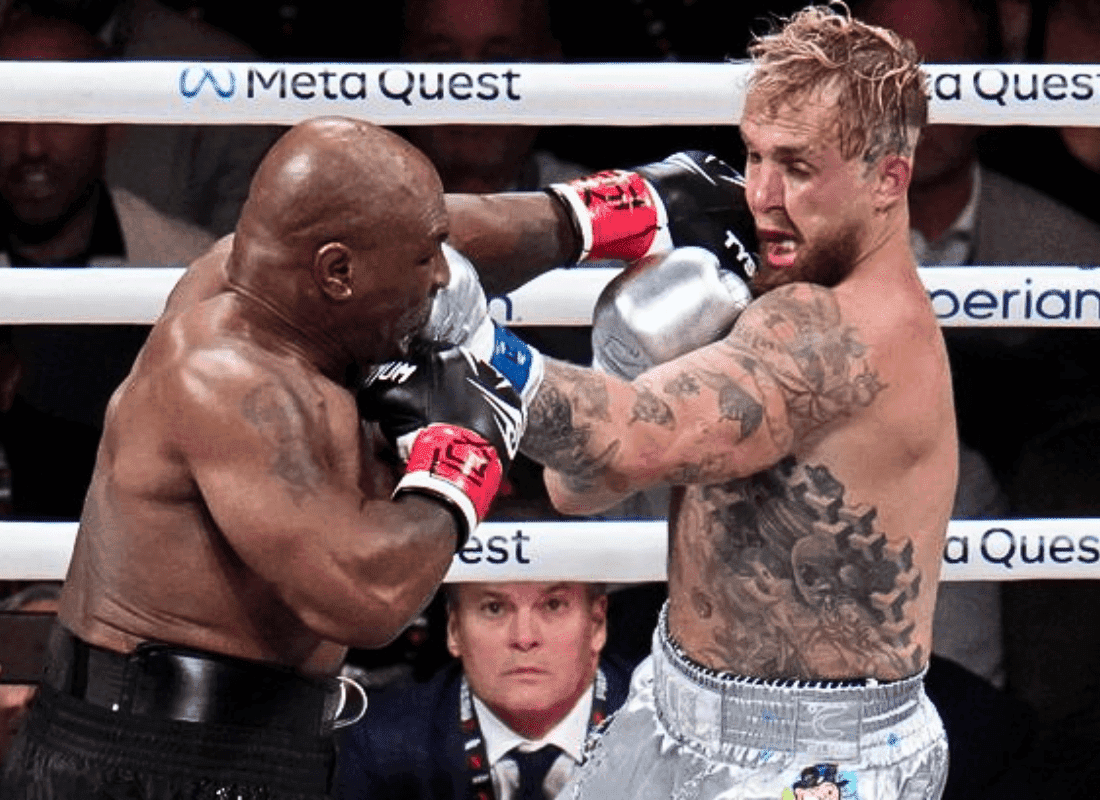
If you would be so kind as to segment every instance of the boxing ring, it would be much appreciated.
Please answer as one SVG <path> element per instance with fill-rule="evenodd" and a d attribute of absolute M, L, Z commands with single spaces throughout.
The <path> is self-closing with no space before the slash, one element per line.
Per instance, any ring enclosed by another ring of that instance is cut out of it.
<path fill-rule="evenodd" d="M 293 124 L 310 117 L 331 114 L 360 117 L 382 125 L 461 123 L 563 125 L 727 125 L 740 117 L 748 68 L 746 64 L 308 64 L 145 62 L 0 62 L 0 120 L 19 122 L 186 124 Z M 447 580 L 594 580 L 619 583 L 665 580 L 667 526 L 664 520 L 618 522 L 579 520 L 564 522 L 490 522 L 482 524 L 455 561 Z M 941 325 L 976 327 L 1100 327 L 1100 270 L 1062 265 L 922 268 L 920 272 Z M 928 65 L 931 123 L 1002 125 L 1100 125 L 1100 65 L 950 65 Z M 1100 518 L 1071 519 L 953 520 L 949 525 L 942 576 L 947 581 L 1100 578 Z M 0 270 L 0 324 L 62 324 L 153 323 L 182 269 L 140 267 Z M 589 325 L 595 301 L 615 270 L 580 267 L 549 272 L 504 297 L 490 298 L 490 309 L 497 321 L 514 326 Z M 76 523 L 0 522 L 0 580 L 59 580 L 64 578 L 76 533 Z"/>

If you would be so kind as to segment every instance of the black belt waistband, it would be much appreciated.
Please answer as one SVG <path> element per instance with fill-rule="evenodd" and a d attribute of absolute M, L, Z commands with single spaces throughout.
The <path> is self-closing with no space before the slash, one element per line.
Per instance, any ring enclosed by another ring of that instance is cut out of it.
<path fill-rule="evenodd" d="M 50 634 L 43 682 L 60 692 L 115 712 L 156 719 L 224 725 L 272 728 L 308 736 L 329 735 L 340 704 L 339 681 L 306 678 L 290 669 L 167 644 L 145 642 L 127 655 L 90 645 L 56 624 Z"/>

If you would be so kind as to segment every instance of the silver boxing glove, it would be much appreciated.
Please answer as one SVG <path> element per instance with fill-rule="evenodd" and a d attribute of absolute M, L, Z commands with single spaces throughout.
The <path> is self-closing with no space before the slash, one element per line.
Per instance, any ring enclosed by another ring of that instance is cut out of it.
<path fill-rule="evenodd" d="M 595 305 L 592 330 L 593 367 L 630 381 L 648 369 L 718 340 L 729 332 L 738 316 L 752 299 L 750 289 L 739 276 L 723 267 L 715 254 L 700 247 L 683 247 L 642 258 L 628 266 L 604 288 Z"/>
<path fill-rule="evenodd" d="M 487 300 L 474 265 L 462 254 L 444 242 L 442 249 L 449 268 L 450 281 L 435 294 L 429 317 L 420 334 L 422 340 L 466 347 L 479 360 L 490 364 L 506 377 L 523 399 L 525 409 L 541 382 L 543 374 L 543 356 L 505 328 L 495 323 L 488 313 Z"/>
<path fill-rule="evenodd" d="M 487 306 L 487 300 L 478 275 L 473 265 L 466 257 L 445 242 L 441 247 L 449 268 L 450 278 L 448 284 L 440 289 L 433 299 L 430 315 L 421 332 L 421 338 L 428 341 L 465 346 L 481 359 L 487 361 L 491 352 L 493 332 Z"/>

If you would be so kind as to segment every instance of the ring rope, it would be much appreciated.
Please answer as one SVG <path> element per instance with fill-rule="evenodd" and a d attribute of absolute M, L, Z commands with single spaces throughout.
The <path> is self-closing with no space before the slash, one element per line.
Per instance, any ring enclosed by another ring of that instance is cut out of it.
<path fill-rule="evenodd" d="M 668 527 L 666 521 L 578 521 L 488 522 L 481 524 L 455 558 L 446 581 L 603 581 L 614 584 L 666 580 Z M 952 520 L 948 527 L 941 578 L 945 581 L 1001 581 L 1047 579 L 1100 579 L 1100 518 L 1076 518 L 1072 519 Z M 0 527 L 0 580 L 64 580 L 78 528 L 76 522 L 1 522 Z"/>
<path fill-rule="evenodd" d="M 404 63 L 384 64 L 143 61 L 87 62 L 48 61 L 0 62 L 0 120 L 15 122 L 190 124 L 294 124 L 322 114 L 361 117 L 382 125 L 467 124 L 590 125 L 627 126 L 732 124 L 742 116 L 748 62 L 711 63 L 535 64 Z M 1100 64 L 1011 64 L 926 64 L 931 100 L 928 119 L 934 123 L 997 125 L 1100 126 Z"/>
<path fill-rule="evenodd" d="M 928 267 L 919 270 L 941 325 L 952 327 L 1100 327 L 1100 269 L 1062 266 L 992 266 Z M 72 269 L 46 268 L 0 269 L 0 324 L 100 324 L 115 323 L 152 324 L 159 316 L 166 298 L 184 270 L 180 268 L 92 267 Z M 496 321 L 512 325 L 589 326 L 597 297 L 617 271 L 610 268 L 573 268 L 549 271 L 505 296 L 491 298 L 489 306 Z"/>
<path fill-rule="evenodd" d="M 383 125 L 460 123 L 646 125 L 729 124 L 741 116 L 748 64 L 306 64 L 147 62 L 0 62 L 0 120 L 20 122 L 199 124 L 293 124 L 324 113 L 366 118 Z M 591 580 L 598 564 L 599 580 L 625 583 L 666 579 L 667 523 L 657 520 L 640 522 L 593 521 L 484 523 L 457 557 L 446 580 Z M 950 65 L 926 65 L 931 93 L 930 122 L 962 124 L 1100 125 L 1100 65 Z M 927 267 L 920 271 L 942 325 L 1095 327 L 1100 324 L 1100 273 L 1076 267 L 1043 266 Z M 1100 565 L 1100 519 L 951 521 L 946 542 L 942 578 L 947 581 L 1097 578 Z M 182 268 L 0 269 L 0 323 L 153 323 Z M 615 274 L 614 269 L 570 269 L 567 281 L 555 270 L 490 303 L 498 320 L 521 325 L 587 325 L 600 290 Z M 78 523 L 2 522 L 0 579 L 64 580 Z"/>

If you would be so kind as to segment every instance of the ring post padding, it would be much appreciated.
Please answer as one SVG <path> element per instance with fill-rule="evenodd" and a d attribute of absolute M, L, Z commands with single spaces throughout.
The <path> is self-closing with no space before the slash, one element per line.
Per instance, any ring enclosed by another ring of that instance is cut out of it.
<path fill-rule="evenodd" d="M 338 115 L 366 119 L 382 125 L 469 124 L 588 125 L 619 126 L 738 124 L 751 67 L 747 62 L 693 63 L 470 64 L 408 63 L 380 64 L 145 61 L 85 62 L 46 61 L 0 62 L 0 120 L 15 122 L 186 124 L 294 124 L 315 116 Z M 930 97 L 929 119 L 934 123 L 998 125 L 1100 126 L 1100 64 L 1007 64 L 926 64 Z"/>
<path fill-rule="evenodd" d="M 541 522 L 488 522 L 480 525 L 456 557 L 445 579 L 450 582 L 572 580 L 631 583 L 666 580 L 668 524 L 662 520 L 620 522 L 577 520 Z M 1064 519 L 994 520 L 952 520 L 948 527 L 941 578 L 945 581 L 999 581 L 1049 579 L 1100 579 L 1100 518 Z M 2 522 L 0 526 L 0 580 L 61 580 L 65 577 L 77 530 L 77 523 Z"/>

